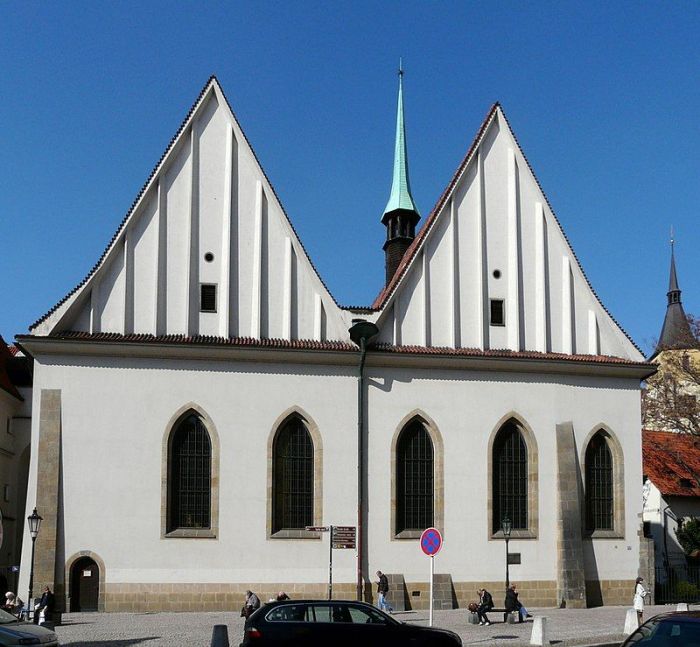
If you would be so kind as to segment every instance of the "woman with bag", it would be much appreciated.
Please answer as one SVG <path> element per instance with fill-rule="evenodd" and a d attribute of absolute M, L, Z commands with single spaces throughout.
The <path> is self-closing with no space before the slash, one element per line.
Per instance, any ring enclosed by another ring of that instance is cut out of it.
<path fill-rule="evenodd" d="M 648 594 L 648 593 L 642 584 L 644 578 L 640 577 L 636 577 L 633 601 L 633 606 L 637 613 L 638 625 L 641 625 L 643 621 L 644 599 Z"/>

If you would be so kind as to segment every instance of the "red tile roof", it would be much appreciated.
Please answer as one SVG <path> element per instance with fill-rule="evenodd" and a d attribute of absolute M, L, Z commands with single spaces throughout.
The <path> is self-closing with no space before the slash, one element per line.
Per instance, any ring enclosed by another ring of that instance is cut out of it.
<path fill-rule="evenodd" d="M 642 435 L 643 472 L 664 495 L 683 496 L 700 496 L 700 488 L 693 474 L 700 475 L 700 439 L 688 434 L 643 430 Z"/>
<path fill-rule="evenodd" d="M 127 343 L 224 346 L 259 348 L 274 348 L 286 350 L 304 350 L 358 352 L 358 348 L 354 343 L 338 341 L 295 340 L 273 339 L 256 339 L 245 337 L 229 338 L 199 335 L 195 336 L 175 335 L 154 336 L 150 334 L 91 333 L 79 331 L 70 331 L 53 334 L 47 337 L 27 335 L 18 335 L 17 340 L 21 343 L 43 339 L 111 343 Z M 513 351 L 506 349 L 489 349 L 407 346 L 398 346 L 379 342 L 371 347 L 372 352 L 409 355 L 450 356 L 537 360 L 620 365 L 646 367 L 652 372 L 657 366 L 647 362 L 637 362 L 613 356 L 554 353 L 543 353 L 532 351 Z"/>

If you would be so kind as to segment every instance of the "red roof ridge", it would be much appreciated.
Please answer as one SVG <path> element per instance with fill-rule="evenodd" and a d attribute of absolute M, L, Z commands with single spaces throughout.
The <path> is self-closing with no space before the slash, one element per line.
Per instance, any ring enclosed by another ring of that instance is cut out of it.
<path fill-rule="evenodd" d="M 17 336 L 20 346 L 24 340 L 30 341 L 42 339 L 69 341 L 157 344 L 227 346 L 261 348 L 273 348 L 295 350 L 342 351 L 357 352 L 358 348 L 354 343 L 338 340 L 334 341 L 330 340 L 322 341 L 305 339 L 299 340 L 289 340 L 276 338 L 224 337 L 209 335 L 193 335 L 175 334 L 158 336 L 148 333 L 134 333 L 126 334 L 109 332 L 93 333 L 78 331 L 67 331 L 43 337 L 24 335 Z M 393 354 L 409 354 L 427 356 L 520 359 L 634 366 L 654 366 L 645 361 L 640 362 L 612 356 L 556 353 L 544 353 L 536 351 L 515 351 L 507 349 L 454 348 L 446 347 L 426 347 L 412 345 L 400 346 L 384 343 L 378 343 L 370 347 L 369 352 Z"/>

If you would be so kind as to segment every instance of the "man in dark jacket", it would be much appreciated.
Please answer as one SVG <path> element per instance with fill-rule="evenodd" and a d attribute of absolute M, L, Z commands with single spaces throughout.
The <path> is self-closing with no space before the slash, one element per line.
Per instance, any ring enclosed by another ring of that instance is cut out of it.
<path fill-rule="evenodd" d="M 50 586 L 45 586 L 39 603 L 36 607 L 34 613 L 34 623 L 39 624 L 42 612 L 43 610 L 44 620 L 51 621 L 53 612 L 55 607 L 55 598 L 49 587 Z"/>
<path fill-rule="evenodd" d="M 491 594 L 485 589 L 483 588 L 478 590 L 480 602 L 476 612 L 478 616 L 480 625 L 489 625 L 491 624 L 486 614 L 493 608 L 493 600 Z"/>
<path fill-rule="evenodd" d="M 523 616 L 520 610 L 522 606 L 518 599 L 518 595 L 516 585 L 512 584 L 506 591 L 506 596 L 504 605 L 506 612 L 511 613 L 517 611 L 518 613 L 518 620 L 521 624 L 523 621 Z"/>

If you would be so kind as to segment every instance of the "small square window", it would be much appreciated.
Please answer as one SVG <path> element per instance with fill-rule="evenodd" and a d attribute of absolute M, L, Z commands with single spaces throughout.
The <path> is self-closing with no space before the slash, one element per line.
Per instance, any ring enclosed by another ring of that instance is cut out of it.
<path fill-rule="evenodd" d="M 200 312 L 216 312 L 216 284 L 201 284 L 200 297 Z"/>
<path fill-rule="evenodd" d="M 496 326 L 505 326 L 505 307 L 504 300 L 500 300 L 492 299 L 490 302 L 490 324 Z"/>

